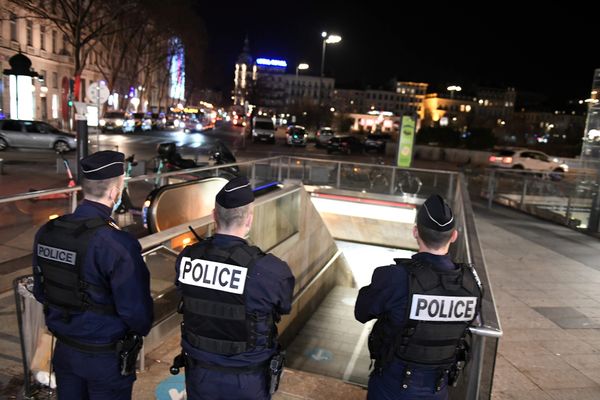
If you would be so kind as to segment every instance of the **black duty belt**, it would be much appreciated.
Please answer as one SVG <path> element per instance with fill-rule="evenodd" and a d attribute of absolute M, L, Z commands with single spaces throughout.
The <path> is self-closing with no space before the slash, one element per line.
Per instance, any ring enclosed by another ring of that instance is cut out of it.
<path fill-rule="evenodd" d="M 247 374 L 257 372 L 266 372 L 266 371 L 270 364 L 270 359 L 258 364 L 254 364 L 246 366 L 236 367 L 231 367 L 219 366 L 212 364 L 210 364 L 192 357 L 188 353 L 185 356 L 187 366 L 192 367 L 196 367 L 216 371 L 228 373 L 241 374 Z"/>
<path fill-rule="evenodd" d="M 81 351 L 89 353 L 116 353 L 116 343 L 102 344 L 95 344 L 83 343 L 63 335 L 58 334 L 54 333 L 54 335 L 58 340 L 60 342 L 68 346 Z"/>

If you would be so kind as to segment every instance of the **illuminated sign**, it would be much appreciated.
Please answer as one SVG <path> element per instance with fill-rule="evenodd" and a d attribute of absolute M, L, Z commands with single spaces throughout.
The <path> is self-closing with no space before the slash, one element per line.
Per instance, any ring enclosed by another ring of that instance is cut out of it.
<path fill-rule="evenodd" d="M 177 38 L 171 38 L 170 43 L 169 72 L 170 72 L 170 89 L 169 94 L 172 99 L 184 99 L 185 83 L 185 63 L 183 46 L 181 40 Z"/>
<path fill-rule="evenodd" d="M 256 64 L 266 66 L 283 67 L 283 68 L 287 67 L 287 65 L 286 61 L 282 60 L 270 59 L 263 58 L 259 58 L 256 60 Z"/>

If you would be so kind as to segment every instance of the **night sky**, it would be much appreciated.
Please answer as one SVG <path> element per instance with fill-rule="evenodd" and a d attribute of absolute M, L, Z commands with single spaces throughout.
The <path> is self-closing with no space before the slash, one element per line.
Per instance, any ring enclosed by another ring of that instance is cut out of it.
<path fill-rule="evenodd" d="M 467 89 L 476 85 L 495 87 L 515 86 L 518 92 L 540 93 L 546 97 L 546 104 L 561 105 L 572 99 L 588 98 L 594 69 L 600 67 L 600 28 L 593 19 L 592 3 L 555 6 L 546 5 L 533 11 L 501 2 L 481 2 L 480 8 L 451 6 L 440 7 L 431 2 L 416 6 L 406 2 L 362 2 L 357 6 L 337 2 L 319 3 L 306 1 L 284 2 L 263 1 L 241 2 L 198 2 L 198 13 L 204 19 L 208 33 L 205 69 L 202 74 L 202 86 L 226 91 L 231 89 L 235 61 L 243 46 L 243 38 L 248 34 L 252 56 L 286 59 L 289 73 L 294 73 L 297 62 L 308 62 L 312 68 L 307 73 L 319 75 L 322 44 L 320 34 L 323 30 L 341 35 L 344 39 L 340 44 L 328 45 L 325 70 L 327 75 L 335 77 L 337 86 L 363 88 L 368 85 L 374 88 L 384 87 L 391 79 L 428 82 L 435 88 L 444 88 L 450 84 L 458 84 Z"/>

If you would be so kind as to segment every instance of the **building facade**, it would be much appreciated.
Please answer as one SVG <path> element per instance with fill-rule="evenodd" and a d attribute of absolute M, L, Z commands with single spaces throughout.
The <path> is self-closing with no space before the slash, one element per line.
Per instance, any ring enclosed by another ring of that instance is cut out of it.
<path fill-rule="evenodd" d="M 26 113 L 31 119 L 47 121 L 62 128 L 68 129 L 71 119 L 69 103 L 70 81 L 74 77 L 75 67 L 72 47 L 67 38 L 51 21 L 45 21 L 39 18 L 29 18 L 24 10 L 5 0 L 0 0 L 0 70 L 10 69 L 9 59 L 20 52 L 31 60 L 33 70 L 39 74 L 39 78 L 34 78 L 32 84 L 31 113 Z M 166 109 L 170 101 L 167 95 L 168 75 L 166 70 L 168 66 L 165 61 L 165 68 L 157 68 L 150 72 L 142 71 L 132 74 L 119 71 L 106 109 L 119 109 L 133 111 L 158 111 Z M 81 74 L 81 79 L 78 93 L 74 93 L 74 100 L 90 102 L 86 92 L 91 83 L 106 80 L 106 76 L 111 74 L 109 58 L 111 54 L 100 43 L 96 43 L 93 50 L 89 52 L 85 68 Z M 0 117 L 9 118 L 15 115 L 15 110 L 11 110 L 10 76 L 3 75 L 0 84 Z M 140 69 L 131 59 L 125 59 L 123 71 Z"/>

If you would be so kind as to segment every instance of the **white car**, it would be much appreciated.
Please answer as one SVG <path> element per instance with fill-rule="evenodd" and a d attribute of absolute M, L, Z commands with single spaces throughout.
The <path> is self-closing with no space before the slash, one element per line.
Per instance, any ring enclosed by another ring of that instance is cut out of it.
<path fill-rule="evenodd" d="M 568 172 L 568 165 L 557 158 L 552 157 L 542 152 L 528 149 L 505 149 L 497 152 L 489 157 L 489 166 L 493 167 L 517 169 L 528 170 L 557 172 L 559 173 Z"/>

